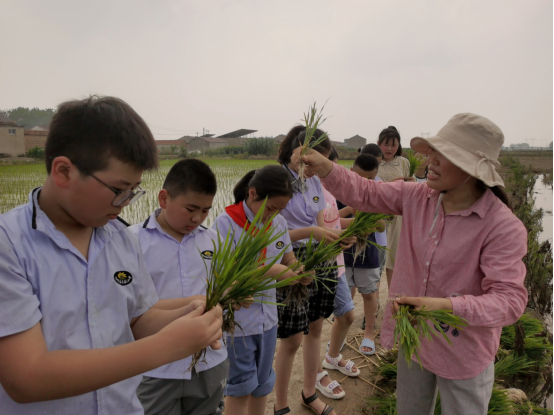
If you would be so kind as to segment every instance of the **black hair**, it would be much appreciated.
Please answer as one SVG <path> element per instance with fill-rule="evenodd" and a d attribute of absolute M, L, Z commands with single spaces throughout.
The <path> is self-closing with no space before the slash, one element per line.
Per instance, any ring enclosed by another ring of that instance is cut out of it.
<path fill-rule="evenodd" d="M 477 187 L 484 191 L 488 188 L 492 191 L 494 195 L 500 199 L 510 210 L 513 210 L 511 204 L 511 203 L 507 194 L 500 186 L 496 186 L 490 187 L 480 180 L 477 180 Z"/>
<path fill-rule="evenodd" d="M 102 97 L 94 95 L 85 99 L 68 101 L 59 105 L 50 125 L 45 147 L 46 172 L 50 175 L 53 159 L 60 156 L 68 157 L 83 173 L 93 173 L 107 168 L 111 157 L 115 158 L 122 162 L 130 164 L 141 170 L 150 170 L 158 168 L 157 146 L 150 130 L 142 118 L 126 103 L 120 99 L 113 97 Z"/>
<path fill-rule="evenodd" d="M 280 145 L 277 162 L 283 165 L 290 163 L 292 154 L 294 150 L 303 144 L 305 137 L 305 126 L 294 126 L 289 132 L 286 137 Z M 322 142 L 313 148 L 320 153 L 331 151 L 331 143 L 328 135 Z M 316 129 L 310 142 L 314 141 L 321 137 L 324 133 L 321 129 Z"/>
<path fill-rule="evenodd" d="M 369 154 L 374 156 L 375 157 L 383 157 L 383 153 L 381 149 L 377 144 L 372 143 L 366 145 L 362 148 L 359 150 L 361 150 L 361 154 Z"/>
<path fill-rule="evenodd" d="M 378 142 L 377 144 L 380 145 L 384 142 L 386 144 L 391 140 L 397 139 L 399 144 L 398 149 L 394 156 L 402 156 L 402 152 L 403 152 L 401 144 L 401 140 L 400 135 L 397 129 L 393 126 L 389 126 L 388 128 L 383 129 L 379 135 Z"/>
<path fill-rule="evenodd" d="M 235 203 L 239 203 L 247 199 L 249 188 L 255 188 L 258 200 L 280 196 L 292 197 L 294 192 L 290 173 L 278 165 L 268 165 L 260 169 L 250 171 L 238 182 L 233 191 Z"/>
<path fill-rule="evenodd" d="M 339 156 L 337 151 L 335 147 L 333 146 L 331 146 L 331 150 L 328 157 L 330 161 L 334 161 L 339 159 Z"/>
<path fill-rule="evenodd" d="M 215 195 L 217 190 L 216 176 L 206 163 L 197 159 L 183 159 L 174 164 L 166 177 L 162 188 L 166 190 L 172 199 L 190 191 L 210 195 Z"/>
<path fill-rule="evenodd" d="M 355 160 L 353 166 L 357 166 L 362 170 L 367 172 L 375 170 L 379 168 L 379 163 L 375 156 L 368 154 L 360 154 Z"/>

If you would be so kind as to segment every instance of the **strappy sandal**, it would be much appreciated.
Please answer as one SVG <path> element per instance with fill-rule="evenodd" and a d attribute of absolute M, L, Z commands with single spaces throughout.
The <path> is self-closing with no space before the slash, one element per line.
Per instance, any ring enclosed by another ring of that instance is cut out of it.
<path fill-rule="evenodd" d="M 323 371 L 317 374 L 315 388 L 322 393 L 325 397 L 336 400 L 341 399 L 347 394 L 344 390 L 337 394 L 333 392 L 334 389 L 340 386 L 340 384 L 337 380 L 330 382 L 328 386 L 323 386 L 320 381 L 324 376 L 329 376 L 327 371 Z"/>
<path fill-rule="evenodd" d="M 303 391 L 301 392 L 302 400 L 301 404 L 306 407 L 310 409 L 315 413 L 318 415 L 329 415 L 334 411 L 333 407 L 326 405 L 321 413 L 317 412 L 313 407 L 309 405 L 311 403 L 318 399 L 318 395 L 317 392 L 309 398 L 305 398 Z"/>
<path fill-rule="evenodd" d="M 275 409 L 275 405 L 274 407 L 274 415 L 284 415 L 290 413 L 291 411 L 289 407 L 286 407 L 277 411 Z"/>
<path fill-rule="evenodd" d="M 333 358 L 326 353 L 326 358 L 322 363 L 322 367 L 326 369 L 337 370 L 343 374 L 349 377 L 357 377 L 361 374 L 360 369 L 353 373 L 353 368 L 355 363 L 349 359 L 344 367 L 340 366 L 340 362 L 343 357 L 341 353 L 337 358 Z"/>
<path fill-rule="evenodd" d="M 368 356 L 375 354 L 375 345 L 374 341 L 370 339 L 364 338 L 359 348 L 360 353 L 361 353 Z M 371 350 L 370 352 L 362 351 L 362 347 L 370 348 Z"/>

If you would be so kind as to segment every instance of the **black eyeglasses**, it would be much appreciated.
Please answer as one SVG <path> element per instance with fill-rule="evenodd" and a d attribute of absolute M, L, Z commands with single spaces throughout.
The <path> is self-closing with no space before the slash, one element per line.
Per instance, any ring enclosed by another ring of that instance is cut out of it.
<path fill-rule="evenodd" d="M 107 184 L 91 173 L 86 173 L 95 179 L 109 189 L 116 195 L 112 201 L 112 206 L 116 207 L 120 206 L 128 201 L 129 201 L 129 205 L 132 204 L 142 197 L 146 192 L 146 191 L 139 186 L 137 186 L 136 191 L 130 190 L 123 190 L 112 187 Z"/>
<path fill-rule="evenodd" d="M 86 171 L 78 166 L 74 163 L 75 166 L 82 172 L 87 175 L 92 177 L 107 188 L 111 190 L 115 195 L 114 199 L 112 200 L 112 204 L 114 207 L 118 207 L 125 203 L 129 200 L 129 204 L 132 204 L 142 197 L 145 193 L 147 192 L 138 185 L 136 191 L 130 190 L 123 190 L 115 188 L 107 184 L 93 174 Z"/>

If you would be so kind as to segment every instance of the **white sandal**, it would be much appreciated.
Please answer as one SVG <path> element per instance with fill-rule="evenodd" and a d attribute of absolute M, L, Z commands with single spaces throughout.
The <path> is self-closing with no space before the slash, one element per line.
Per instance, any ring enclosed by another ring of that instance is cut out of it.
<path fill-rule="evenodd" d="M 345 396 L 346 393 L 343 389 L 340 393 L 336 394 L 332 391 L 336 388 L 340 386 L 339 381 L 332 381 L 328 386 L 324 386 L 319 382 L 323 377 L 328 376 L 328 371 L 323 371 L 317 374 L 316 383 L 315 388 L 325 396 L 325 397 L 336 400 L 341 399 Z"/>
<path fill-rule="evenodd" d="M 355 372 L 352 371 L 355 363 L 349 359 L 344 367 L 340 366 L 339 364 L 342 359 L 342 354 L 335 358 L 333 358 L 326 353 L 326 358 L 322 364 L 323 368 L 327 369 L 336 370 L 340 371 L 343 374 L 349 377 L 358 377 L 361 373 L 359 369 Z"/>

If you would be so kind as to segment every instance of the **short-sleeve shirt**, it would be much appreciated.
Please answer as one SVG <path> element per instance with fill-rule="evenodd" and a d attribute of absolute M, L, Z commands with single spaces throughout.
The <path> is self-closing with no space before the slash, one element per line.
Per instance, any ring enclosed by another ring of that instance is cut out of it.
<path fill-rule="evenodd" d="M 375 241 L 377 244 L 382 246 L 385 247 L 387 246 L 387 236 L 386 229 L 382 232 L 376 232 L 375 235 Z M 383 182 L 383 180 L 378 177 L 376 177 L 375 180 L 377 182 Z"/>
<path fill-rule="evenodd" d="M 332 229 L 342 229 L 340 219 L 339 209 L 338 208 L 337 201 L 334 196 L 323 187 L 324 196 L 326 204 L 326 207 L 324 213 L 324 220 L 326 226 Z M 338 268 L 337 270 L 339 277 L 345 273 L 345 269 L 344 254 L 340 253 L 336 258 Z"/>
<path fill-rule="evenodd" d="M 163 230 L 156 219 L 162 209 L 156 209 L 144 223 L 131 226 L 130 230 L 138 236 L 146 265 L 150 273 L 160 299 L 174 299 L 206 294 L 206 263 L 210 266 L 214 248 L 214 241 L 217 241 L 217 233 L 201 225 L 188 234 L 179 242 Z M 191 379 L 191 373 L 188 369 L 192 358 L 187 358 L 167 364 L 145 373 L 145 376 L 168 379 Z M 220 350 L 213 350 L 208 346 L 205 358 L 206 362 L 198 362 L 194 369 L 198 372 L 205 371 L 223 362 L 227 357 L 227 350 L 223 344 Z"/>
<path fill-rule="evenodd" d="M 241 326 L 242 330 L 238 329 L 235 332 L 235 336 L 245 336 L 262 334 L 277 325 L 278 319 L 277 306 L 270 304 L 255 302 L 247 309 L 241 309 L 235 312 L 235 321 Z M 284 254 L 292 251 L 291 243 L 286 220 L 279 214 L 272 220 L 272 227 L 274 230 L 274 235 L 283 234 L 279 239 L 268 246 L 266 256 L 269 263 L 276 257 L 280 257 Z M 230 230 L 236 245 L 244 231 L 225 211 L 217 217 L 211 229 L 217 230 L 223 240 Z M 275 288 L 263 292 L 263 296 L 257 299 L 267 302 L 276 303 L 276 297 Z M 255 216 L 251 210 L 242 202 L 247 219 L 252 222 Z"/>
<path fill-rule="evenodd" d="M 48 350 L 74 350 L 106 348 L 133 342 L 134 338 L 130 325 L 132 319 L 145 313 L 159 299 L 145 264 L 137 238 L 127 229 L 121 230 L 120 222 L 115 220 L 102 227 L 93 229 L 87 260 L 55 226 L 41 209 L 37 199 L 42 188 L 36 188 L 31 192 L 28 204 L 22 205 L 0 216 L 0 338 L 25 331 L 40 322 Z M 3 415 L 14 414 L 36 415 L 51 414 L 109 415 L 114 414 L 144 414 L 135 392 L 143 376 L 135 376 L 96 391 L 68 398 L 25 404 L 15 403 L 0 385 L 0 411 Z"/>
<path fill-rule="evenodd" d="M 280 214 L 286 219 L 288 228 L 292 230 L 315 226 L 318 226 L 317 220 L 317 216 L 320 211 L 324 210 L 326 206 L 325 199 L 321 183 L 319 177 L 314 176 L 305 180 L 308 188 L 305 193 L 295 192 L 285 209 L 282 210 Z M 298 248 L 308 241 L 308 239 L 293 242 L 293 247 Z M 287 168 L 295 180 L 298 176 L 295 172 Z"/>

